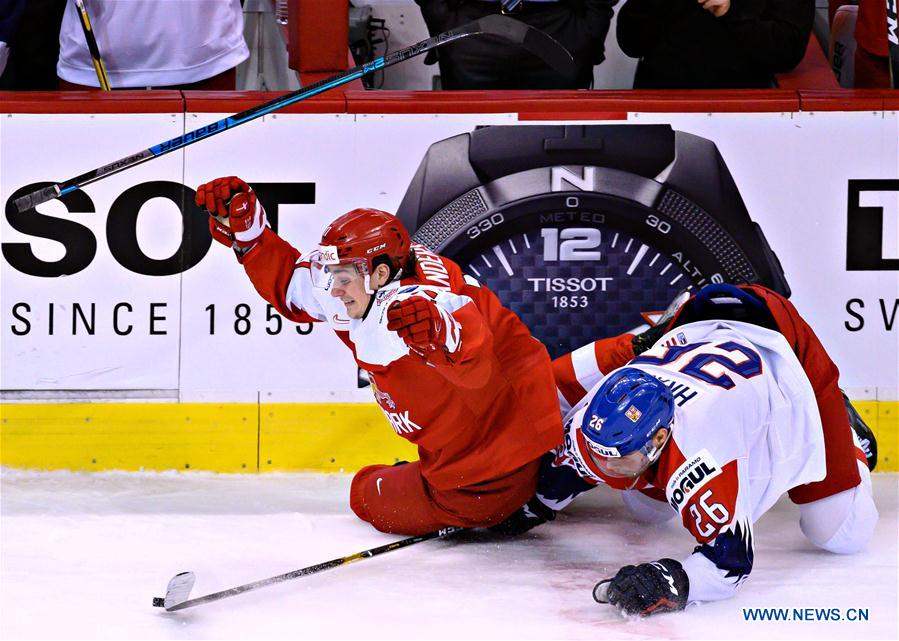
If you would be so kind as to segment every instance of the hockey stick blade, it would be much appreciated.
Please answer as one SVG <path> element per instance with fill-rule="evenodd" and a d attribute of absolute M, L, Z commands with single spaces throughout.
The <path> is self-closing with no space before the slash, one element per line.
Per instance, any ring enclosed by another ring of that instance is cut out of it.
<path fill-rule="evenodd" d="M 154 597 L 153 602 L 153 607 L 163 607 L 168 611 L 172 611 L 172 608 L 188 600 L 191 591 L 195 582 L 195 576 L 193 572 L 181 572 L 173 577 L 169 582 L 167 588 L 165 598 Z"/>
<path fill-rule="evenodd" d="M 153 607 L 164 607 L 166 611 L 172 612 L 220 600 L 301 577 L 307 576 L 353 562 L 436 538 L 443 538 L 465 530 L 459 527 L 448 527 L 430 533 L 411 537 L 366 550 L 344 557 L 328 561 L 297 570 L 192 599 L 187 599 L 194 580 L 194 573 L 188 572 L 177 574 L 170 582 L 164 599 L 157 597 L 153 599 Z"/>
<path fill-rule="evenodd" d="M 529 25 L 500 14 L 493 14 L 480 19 L 478 22 L 481 27 L 481 33 L 498 36 L 521 46 L 529 52 L 538 57 L 560 74 L 569 77 L 574 76 L 574 61 L 572 56 L 564 46 L 547 34 Z"/>
<path fill-rule="evenodd" d="M 546 34 L 530 26 L 502 15 L 491 15 L 433 37 L 292 92 L 154 146 L 67 180 L 24 195 L 14 200 L 14 205 L 18 212 L 24 212 L 55 198 L 66 195 L 87 185 L 217 134 L 359 78 L 380 69 L 388 67 L 466 37 L 482 35 L 497 36 L 518 44 L 564 74 L 573 75 L 573 59 L 565 48 Z"/>

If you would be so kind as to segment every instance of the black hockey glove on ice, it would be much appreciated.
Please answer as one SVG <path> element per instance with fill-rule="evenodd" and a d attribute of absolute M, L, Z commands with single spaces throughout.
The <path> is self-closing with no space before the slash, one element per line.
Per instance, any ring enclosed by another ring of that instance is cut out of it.
<path fill-rule="evenodd" d="M 617 607 L 626 614 L 638 614 L 642 616 L 683 609 L 687 604 L 689 588 L 689 579 L 680 562 L 667 558 L 651 563 L 646 563 L 636 566 L 630 565 L 622 567 L 613 579 L 600 582 L 594 588 L 594 599 L 600 603 L 608 603 Z"/>
<path fill-rule="evenodd" d="M 510 536 L 518 536 L 541 524 L 555 519 L 556 512 L 541 502 L 535 495 L 522 507 L 517 510 L 504 521 L 489 528 L 491 531 Z"/>

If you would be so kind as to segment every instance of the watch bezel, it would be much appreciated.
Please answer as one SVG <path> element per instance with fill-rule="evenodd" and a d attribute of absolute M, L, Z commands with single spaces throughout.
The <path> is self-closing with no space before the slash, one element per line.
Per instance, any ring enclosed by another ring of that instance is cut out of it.
<path fill-rule="evenodd" d="M 495 243 L 497 235 L 506 235 L 511 223 L 540 212 L 562 212 L 592 216 L 598 214 L 606 218 L 601 223 L 652 241 L 651 245 L 671 255 L 681 252 L 685 259 L 679 264 L 689 271 L 699 272 L 691 275 L 692 284 L 699 286 L 712 282 L 757 282 L 759 278 L 750 259 L 740 245 L 719 222 L 684 195 L 677 192 L 674 197 L 693 206 L 707 238 L 701 239 L 678 219 L 658 209 L 658 205 L 672 189 L 654 180 L 611 168 L 588 165 L 570 165 L 563 167 L 540 167 L 503 176 L 478 186 L 462 194 L 429 218 L 412 237 L 432 250 L 463 263 L 470 254 L 478 254 L 467 247 L 472 244 Z M 568 189 L 561 188 L 559 169 L 571 177 L 579 178 L 582 186 L 588 178 L 593 182 L 594 189 L 580 189 L 567 180 Z M 728 268 L 708 244 L 715 241 L 718 250 L 731 257 L 731 263 L 743 268 L 742 272 Z M 583 220 L 584 226 L 600 227 L 595 221 Z M 504 217 L 501 222 L 485 225 L 498 215 Z M 655 217 L 655 227 L 646 222 Z M 642 212 L 638 218 L 632 215 L 635 210 Z"/>

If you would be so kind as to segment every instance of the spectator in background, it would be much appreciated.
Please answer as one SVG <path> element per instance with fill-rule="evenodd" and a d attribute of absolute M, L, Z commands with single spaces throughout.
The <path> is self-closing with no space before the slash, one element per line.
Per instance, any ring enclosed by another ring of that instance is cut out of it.
<path fill-rule="evenodd" d="M 790 70 L 802 60 L 811 32 L 815 9 L 815 0 L 667 0 L 666 0 L 627 0 L 618 14 L 617 35 L 620 47 L 628 56 L 639 59 L 633 88 L 662 88 L 681 89 L 704 88 L 753 88 L 773 86 L 773 74 Z"/>
<path fill-rule="evenodd" d="M 58 55 L 58 35 L 66 0 L 0 0 L 0 90 L 55 90 L 58 86 L 56 67 Z"/>
<path fill-rule="evenodd" d="M 492 37 L 468 38 L 441 48 L 438 55 L 442 89 L 567 89 L 590 88 L 593 78 L 593 67 L 604 60 L 604 43 L 617 0 L 417 0 L 430 34 L 435 35 L 491 14 L 503 13 L 539 29 L 559 41 L 573 55 L 576 65 L 575 77 L 562 77 L 536 57 L 501 39 Z"/>
<path fill-rule="evenodd" d="M 84 0 L 100 52 L 112 88 L 165 88 L 219 90 L 234 90 L 236 83 L 236 66 L 250 56 L 243 35 L 243 16 L 240 0 Z M 99 84 L 74 2 L 70 0 L 66 8 L 59 37 L 60 53 L 57 69 L 61 89 L 82 89 L 99 88 Z"/>
<path fill-rule="evenodd" d="M 5 69 L 9 55 L 9 45 L 14 35 L 24 7 L 24 0 L 10 0 L 0 5 L 0 75 L 1 77 Z"/>
<path fill-rule="evenodd" d="M 887 28 L 886 0 L 859 0 L 858 15 L 855 28 L 856 50 L 854 64 L 854 87 L 883 88 L 890 88 L 889 52 Z"/>

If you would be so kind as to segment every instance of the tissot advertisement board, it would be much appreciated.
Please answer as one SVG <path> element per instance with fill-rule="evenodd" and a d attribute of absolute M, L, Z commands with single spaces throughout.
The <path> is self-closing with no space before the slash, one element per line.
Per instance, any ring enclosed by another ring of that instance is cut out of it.
<path fill-rule="evenodd" d="M 192 204 L 195 186 L 220 175 L 238 175 L 254 185 L 276 231 L 301 249 L 313 246 L 327 222 L 351 208 L 368 205 L 397 213 L 419 241 L 458 261 L 466 272 L 489 286 L 522 318 L 555 356 L 596 338 L 636 328 L 683 288 L 721 280 L 760 282 L 791 296 L 841 368 L 841 383 L 870 397 L 895 398 L 899 366 L 899 128 L 896 113 L 630 114 L 626 123 L 517 123 L 515 114 L 413 115 L 284 115 L 266 118 L 90 186 L 68 198 L 16 215 L 10 199 L 41 182 L 56 181 L 222 116 L 210 114 L 182 114 L 11 115 L 1 118 L 0 194 L 7 210 L 2 225 L 2 390 L 169 390 L 181 400 L 254 401 L 368 400 L 348 351 L 327 329 L 285 322 L 257 295 L 230 251 L 210 241 L 202 213 Z"/>

